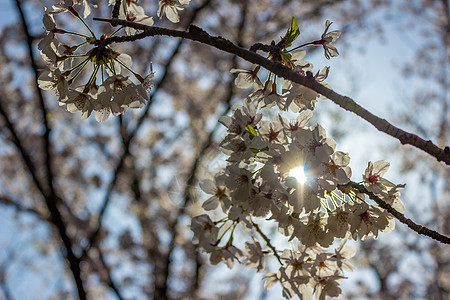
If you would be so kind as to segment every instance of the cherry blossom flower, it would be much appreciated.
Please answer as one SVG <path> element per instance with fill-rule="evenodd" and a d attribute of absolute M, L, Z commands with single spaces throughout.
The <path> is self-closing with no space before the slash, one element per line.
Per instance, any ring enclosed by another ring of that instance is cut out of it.
<path fill-rule="evenodd" d="M 350 230 L 355 239 L 358 235 L 362 241 L 368 236 L 372 235 L 376 238 L 380 231 L 391 230 L 391 226 L 389 217 L 387 212 L 376 206 L 365 203 L 358 203 L 354 208 L 353 217 L 350 223 L 351 227 Z"/>
<path fill-rule="evenodd" d="M 303 253 L 285 249 L 281 257 L 283 264 L 276 275 L 283 288 L 283 296 L 289 299 L 297 295 L 302 299 L 312 299 L 312 291 L 309 285 L 311 279 L 310 268 L 310 263 L 306 262 L 308 256 Z"/>
<path fill-rule="evenodd" d="M 74 10 L 73 5 L 81 5 L 84 7 L 83 18 L 87 18 L 91 13 L 91 6 L 97 9 L 97 5 L 91 4 L 86 0 L 63 0 L 65 1 L 56 4 L 52 6 L 53 10 L 52 14 L 53 13 L 56 14 L 69 11 L 70 12 L 76 16 L 78 16 L 78 13 Z"/>
<path fill-rule="evenodd" d="M 295 132 L 293 136 L 293 143 L 297 145 L 301 149 L 306 149 L 308 156 L 307 160 L 318 165 L 321 163 L 327 163 L 330 161 L 330 157 L 334 151 L 336 145 L 335 141 L 331 138 L 326 137 L 326 131 L 320 124 L 316 124 L 313 130 L 305 129 L 301 129 Z"/>
<path fill-rule="evenodd" d="M 262 86 L 262 84 L 257 75 L 260 68 L 260 66 L 257 66 L 254 70 L 234 69 L 234 68 L 229 71 L 232 73 L 236 73 L 238 74 L 234 82 L 237 87 L 242 89 L 246 89 L 253 86 L 254 87 Z"/>
<path fill-rule="evenodd" d="M 91 12 L 91 6 L 95 8 L 97 7 L 97 5 L 89 4 L 90 3 L 86 0 L 74 0 L 74 3 L 78 5 L 82 5 L 84 8 L 83 18 L 87 18 L 87 16 L 89 16 Z"/>
<path fill-rule="evenodd" d="M 320 187 L 320 189 L 330 192 L 336 189 L 337 185 L 347 184 L 350 180 L 351 174 L 351 169 L 348 165 L 350 161 L 350 158 L 348 154 L 340 151 L 335 151 L 330 157 L 329 162 L 324 162 L 316 168 L 317 183 Z"/>
<path fill-rule="evenodd" d="M 350 228 L 350 222 L 353 218 L 353 211 L 351 205 L 346 203 L 339 207 L 330 213 L 327 222 L 327 227 L 328 231 L 338 238 L 344 238 L 347 234 Z"/>
<path fill-rule="evenodd" d="M 272 144 L 280 144 L 284 139 L 284 133 L 282 124 L 278 118 L 274 118 L 271 122 L 265 121 L 261 121 L 260 126 L 258 131 L 259 133 L 257 138 L 258 142 L 256 147 L 263 148 Z M 254 145 L 256 145 L 256 141 L 255 139 Z"/>
<path fill-rule="evenodd" d="M 345 277 L 336 272 L 336 274 L 328 276 L 315 276 L 314 278 L 315 282 L 314 287 L 315 300 L 324 300 L 328 297 L 338 297 L 343 293 L 339 285 L 340 281 L 345 278 Z"/>
<path fill-rule="evenodd" d="M 290 58 L 291 62 L 295 65 L 293 66 L 298 68 L 296 68 L 297 71 L 302 70 L 304 71 L 309 70 L 312 68 L 312 64 L 309 62 L 301 59 L 305 58 L 306 52 L 305 50 L 299 50 L 297 51 L 290 52 L 291 56 Z"/>
<path fill-rule="evenodd" d="M 289 121 L 285 118 L 279 115 L 278 117 L 283 127 L 284 133 L 284 135 L 292 139 L 293 135 L 294 132 L 300 129 L 302 129 L 306 127 L 313 115 L 312 111 L 307 109 L 300 112 L 295 120 L 291 121 Z"/>
<path fill-rule="evenodd" d="M 165 14 L 168 19 L 172 22 L 177 24 L 180 20 L 180 18 L 178 12 L 184 9 L 182 6 L 187 5 L 189 4 L 190 0 L 160 0 L 159 3 L 158 9 L 157 16 L 161 18 Z"/>
<path fill-rule="evenodd" d="M 286 98 L 286 101 L 284 105 L 286 111 L 289 107 L 293 112 L 301 111 L 305 109 L 313 110 L 317 102 L 321 97 L 321 95 L 310 89 L 302 85 L 288 81 L 284 81 L 283 86 L 283 94 Z M 317 82 L 322 82 L 328 77 L 329 67 L 324 67 L 321 71 L 316 73 L 315 78 Z M 298 73 L 304 75 L 308 71 L 312 70 L 312 64 L 308 63 L 308 64 L 301 66 L 296 66 L 294 70 Z"/>
<path fill-rule="evenodd" d="M 322 35 L 320 40 L 317 40 L 311 43 L 314 45 L 322 45 L 323 48 L 325 53 L 325 57 L 330 60 L 330 57 L 334 57 L 339 55 L 339 53 L 335 46 L 331 44 L 331 43 L 336 41 L 340 36 L 341 35 L 341 31 L 335 30 L 337 31 L 328 32 L 328 30 L 332 23 L 328 20 L 326 20 L 325 27 L 325 29 Z"/>
<path fill-rule="evenodd" d="M 251 140 L 247 137 L 242 138 L 238 136 L 228 139 L 223 140 L 220 144 L 221 150 L 230 157 L 226 161 L 232 162 L 251 161 L 254 157 L 251 147 Z"/>
<path fill-rule="evenodd" d="M 265 217 L 271 212 L 271 208 L 274 202 L 283 201 L 282 199 L 286 199 L 285 190 L 277 179 L 274 175 L 272 180 L 271 181 L 270 177 L 267 183 L 262 183 L 262 185 L 255 188 L 255 196 L 251 197 L 248 203 L 248 209 L 254 217 Z M 266 165 L 261 171 L 262 172 L 269 169 Z M 259 176 L 264 176 L 263 174 Z M 275 173 L 272 174 L 276 175 Z M 273 187 L 276 186 L 276 188 Z"/>
<path fill-rule="evenodd" d="M 214 250 L 210 251 L 210 262 L 212 265 L 216 265 L 220 262 L 224 262 L 229 268 L 232 268 L 234 264 L 234 260 L 238 260 L 239 262 L 239 258 L 243 255 L 242 251 L 229 243 L 223 247 L 215 248 Z"/>
<path fill-rule="evenodd" d="M 38 80 L 38 84 L 41 89 L 46 90 L 54 90 L 56 95 L 61 99 L 63 99 L 67 96 L 65 94 L 68 89 L 68 82 L 59 69 L 53 71 L 49 70 L 45 70 L 39 75 Z"/>
<path fill-rule="evenodd" d="M 265 282 L 264 283 L 264 287 L 267 291 L 268 290 L 274 286 L 278 281 L 279 283 L 279 279 L 276 273 L 271 272 L 264 275 Z"/>
<path fill-rule="evenodd" d="M 307 213 L 315 210 L 320 208 L 321 204 L 319 199 L 316 194 L 311 188 L 306 185 L 298 185 L 296 189 L 293 190 L 291 194 L 289 194 L 289 198 L 288 203 L 293 206 L 293 211 L 297 213 L 301 213 L 303 209 Z"/>
<path fill-rule="evenodd" d="M 56 63 L 58 57 L 57 48 L 60 43 L 55 34 L 59 31 L 56 27 L 56 24 L 53 15 L 45 7 L 44 15 L 42 20 L 45 28 L 45 35 L 43 39 L 39 41 L 38 45 L 38 49 L 39 49 L 42 57 L 46 62 L 51 63 Z"/>
<path fill-rule="evenodd" d="M 117 18 L 144 25 L 151 26 L 155 23 L 154 22 L 152 17 L 146 15 L 143 8 L 137 4 L 137 0 L 125 0 L 121 2 L 121 6 L 119 10 L 119 17 Z M 125 27 L 125 31 L 127 35 L 134 35 L 137 30 L 129 27 Z M 115 5 L 115 0 L 109 2 L 109 5 Z"/>
<path fill-rule="evenodd" d="M 84 87 L 77 87 L 79 88 L 69 90 L 66 95 L 66 99 L 60 100 L 60 105 L 66 105 L 66 110 L 72 113 L 76 112 L 81 111 L 83 119 L 88 118 L 93 110 L 96 100 L 96 96 L 97 90 L 92 90 L 88 92 L 84 92 Z"/>
<path fill-rule="evenodd" d="M 266 107 L 270 108 L 276 105 L 281 109 L 284 109 L 284 102 L 283 96 L 277 93 L 277 87 L 276 82 L 272 81 L 273 80 L 268 80 L 264 85 L 249 95 L 249 99 L 253 102 L 257 103 L 257 105 L 261 105 L 262 108 Z"/>
<path fill-rule="evenodd" d="M 328 234 L 326 230 L 326 220 L 325 216 L 323 212 L 319 211 L 310 213 L 307 217 L 303 218 L 300 226 L 294 229 L 294 236 L 298 238 L 306 247 L 312 246 L 317 243 L 324 247 L 327 247 L 331 245 L 334 239 L 332 235 Z"/>
<path fill-rule="evenodd" d="M 400 198 L 400 190 L 401 190 L 406 186 L 404 185 L 396 185 L 395 187 L 391 188 L 388 192 L 388 196 L 382 199 L 387 202 L 389 204 L 396 210 L 401 213 L 405 212 L 404 211 L 404 205 Z"/>
<path fill-rule="evenodd" d="M 330 260 L 335 261 L 336 261 L 338 267 L 343 271 L 353 271 L 354 268 L 352 264 L 349 260 L 351 258 L 356 254 L 356 248 L 352 245 L 346 245 L 347 239 L 342 239 L 341 242 L 338 247 L 335 251 L 335 254 L 330 257 Z"/>
<path fill-rule="evenodd" d="M 232 194 L 232 198 L 240 202 L 244 202 L 248 199 L 252 185 L 252 171 L 238 165 L 240 164 L 232 164 L 227 167 L 226 172 L 225 184 L 229 189 L 233 191 Z"/>
<path fill-rule="evenodd" d="M 258 273 L 265 269 L 265 265 L 264 254 L 260 244 L 254 237 L 252 242 L 246 242 L 245 244 L 246 250 L 244 253 L 245 259 L 246 257 L 245 264 L 248 266 L 252 268 L 256 268 Z"/>
<path fill-rule="evenodd" d="M 256 113 L 256 105 L 249 101 L 245 101 L 243 105 L 232 105 L 233 116 L 222 116 L 218 121 L 228 128 L 228 134 L 226 138 L 233 138 L 233 135 L 240 135 L 244 134 L 248 125 L 252 126 L 252 128 L 255 128 L 257 124 L 258 124 L 262 117 L 262 113 Z"/>
<path fill-rule="evenodd" d="M 95 119 L 99 122 L 104 122 L 108 119 L 110 114 L 111 114 L 111 106 L 112 102 L 110 101 L 106 102 L 108 103 L 103 103 L 100 101 L 96 101 L 94 107 L 94 111 Z"/>
<path fill-rule="evenodd" d="M 367 190 L 384 197 L 388 197 L 387 189 L 395 186 L 394 184 L 387 180 L 382 177 L 387 171 L 391 163 L 381 160 L 383 161 L 378 161 L 374 163 L 368 161 L 368 165 L 363 176 L 364 184 Z"/>
<path fill-rule="evenodd" d="M 193 217 L 191 221 L 191 229 L 194 233 L 193 242 L 199 246 L 207 251 L 209 250 L 213 250 L 216 248 L 212 245 L 217 242 L 218 237 L 219 229 L 212 221 L 208 215 L 203 214 L 199 216 Z"/>
<path fill-rule="evenodd" d="M 224 201 L 229 202 L 229 197 L 228 192 L 225 186 L 217 184 L 219 183 L 215 182 L 211 180 L 205 180 L 201 182 L 200 183 L 200 188 L 206 193 L 212 195 L 212 196 L 205 201 L 202 206 L 204 210 L 213 210 L 217 208 L 219 204 L 219 203 L 223 203 Z"/>
<path fill-rule="evenodd" d="M 98 95 L 98 100 L 104 105 L 109 106 L 105 104 L 109 102 L 109 105 L 113 114 L 117 116 L 124 113 L 129 108 L 140 108 L 148 99 L 148 95 L 143 85 L 135 85 L 128 77 L 121 75 L 113 75 L 115 76 L 108 77 L 99 88 Z"/>
<path fill-rule="evenodd" d="M 314 261 L 312 265 L 313 274 L 321 277 L 326 276 L 333 275 L 338 268 L 337 262 L 336 261 L 331 259 L 332 254 L 323 252 L 318 254 L 317 254 Z"/>
<path fill-rule="evenodd" d="M 292 236 L 294 229 L 301 225 L 298 218 L 298 214 L 294 214 L 291 209 L 281 203 L 274 203 L 270 208 L 272 216 L 268 220 L 274 220 L 278 222 L 278 231 L 282 234 L 286 236 Z"/>

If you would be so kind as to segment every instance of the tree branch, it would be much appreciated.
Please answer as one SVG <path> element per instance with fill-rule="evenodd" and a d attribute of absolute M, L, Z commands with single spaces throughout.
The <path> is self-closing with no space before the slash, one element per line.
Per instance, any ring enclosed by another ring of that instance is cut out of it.
<path fill-rule="evenodd" d="M 182 46 L 183 40 L 180 40 L 178 44 L 175 46 L 171 56 L 165 64 L 163 74 L 150 95 L 150 101 L 147 102 L 144 109 L 135 126 L 128 135 L 127 138 L 122 140 L 123 152 L 119 159 L 115 169 L 113 178 L 109 184 L 101 206 L 97 220 L 97 226 L 90 237 L 87 239 L 89 240 L 88 247 L 93 244 L 94 244 L 100 232 L 103 217 L 109 204 L 111 196 L 117 182 L 118 176 L 123 169 L 125 160 L 130 153 L 130 146 L 132 141 L 141 127 L 144 121 L 147 117 L 147 114 L 153 102 L 152 100 L 155 94 L 160 90 L 167 78 L 168 72 L 175 58 Z M 190 23 L 194 21 L 199 11 L 205 7 L 212 0 L 206 0 L 206 2 L 195 9 L 191 17 Z M 89 249 L 85 249 L 84 253 L 88 250 Z"/>
<path fill-rule="evenodd" d="M 328 98 L 338 105 L 346 110 L 350 111 L 362 118 L 379 130 L 397 139 L 403 144 L 409 144 L 422 150 L 438 160 L 450 165 L 450 147 L 440 148 L 431 141 L 427 141 L 414 134 L 406 132 L 385 120 L 374 115 L 356 103 L 353 99 L 341 95 L 317 82 L 310 72 L 305 76 L 297 73 L 285 66 L 267 59 L 254 52 L 244 49 L 219 36 L 212 36 L 197 26 L 191 25 L 187 31 L 181 31 L 152 26 L 148 26 L 118 19 L 111 19 L 93 18 L 95 20 L 107 22 L 114 26 L 121 25 L 130 27 L 144 31 L 140 33 L 132 36 L 115 36 L 97 42 L 98 44 L 107 45 L 112 43 L 129 42 L 151 36 L 168 36 L 186 39 L 209 45 L 218 49 L 235 55 L 242 58 L 247 61 L 261 66 L 279 76 L 307 87 Z"/>
<path fill-rule="evenodd" d="M 440 233 L 418 224 L 412 221 L 411 219 L 407 218 L 401 213 L 394 209 L 391 205 L 387 203 L 382 199 L 373 193 L 367 190 L 365 186 L 351 181 L 350 183 L 343 186 L 349 186 L 355 189 L 361 193 L 368 195 L 370 199 L 374 200 L 379 206 L 385 209 L 397 219 L 402 223 L 407 225 L 411 229 L 419 234 L 421 234 L 446 244 L 450 244 L 450 238 Z"/>
<path fill-rule="evenodd" d="M 81 277 L 81 271 L 80 266 L 81 262 L 80 258 L 75 255 L 72 248 L 72 242 L 67 233 L 67 229 L 57 205 L 57 204 L 62 199 L 56 195 L 53 183 L 53 172 L 51 166 L 52 157 L 51 157 L 50 128 L 47 116 L 47 111 L 42 92 L 37 83 L 38 77 L 38 69 L 33 54 L 33 39 L 29 33 L 24 13 L 22 9 L 20 1 L 16 0 L 16 4 L 21 20 L 23 31 L 26 37 L 26 41 L 28 48 L 28 52 L 35 78 L 35 85 L 41 111 L 42 119 L 44 125 L 43 144 L 45 157 L 46 177 L 49 190 L 47 194 L 42 186 L 40 189 L 44 197 L 45 202 L 50 213 L 50 219 L 57 229 L 64 246 L 62 253 L 68 262 L 74 278 L 80 300 L 86 299 L 86 292 L 83 286 L 83 281 Z M 22 155 L 27 165 L 27 162 L 22 151 Z M 39 180 L 35 180 L 35 183 L 38 184 Z M 7 117 L 2 113 L 6 121 Z"/>
<path fill-rule="evenodd" d="M 16 0 L 16 4 L 19 14 L 21 18 L 22 28 L 24 33 L 26 37 L 26 41 L 28 50 L 28 56 L 30 60 L 31 66 L 33 70 L 35 78 L 35 89 L 37 93 L 37 97 L 41 108 L 41 115 L 43 124 L 45 129 L 42 137 L 44 141 L 43 145 L 45 156 L 45 161 L 47 181 L 51 193 L 56 194 L 54 189 L 53 180 L 53 171 L 51 167 L 51 163 L 52 159 L 51 154 L 51 148 L 50 133 L 51 129 L 47 117 L 48 110 L 47 110 L 42 91 L 39 87 L 37 82 L 39 74 L 37 65 L 34 58 L 33 51 L 33 39 L 29 32 L 25 17 L 19 0 Z"/>

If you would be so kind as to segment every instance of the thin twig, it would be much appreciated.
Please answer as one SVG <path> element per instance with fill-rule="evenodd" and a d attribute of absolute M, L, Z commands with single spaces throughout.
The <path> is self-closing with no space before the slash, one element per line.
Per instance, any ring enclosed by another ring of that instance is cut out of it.
<path fill-rule="evenodd" d="M 261 230 L 257 224 L 252 221 L 252 225 L 256 228 L 257 231 L 260 235 L 265 241 L 267 245 L 272 251 L 275 257 L 276 257 L 280 264 L 283 264 L 281 260 L 281 258 L 277 252 L 276 248 L 271 244 L 270 240 Z"/>

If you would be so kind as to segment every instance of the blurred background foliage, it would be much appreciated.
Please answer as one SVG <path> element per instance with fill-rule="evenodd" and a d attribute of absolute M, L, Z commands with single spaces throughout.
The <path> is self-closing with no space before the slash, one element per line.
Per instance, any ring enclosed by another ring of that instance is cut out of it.
<path fill-rule="evenodd" d="M 44 66 L 36 46 L 43 34 L 43 7 L 53 5 L 52 1 L 19 0 L 3 2 L 0 43 L 0 299 L 76 299 L 78 295 L 74 277 L 82 281 L 89 299 L 280 299 L 280 290 L 264 291 L 262 277 L 251 270 L 236 265 L 231 271 L 223 266 L 210 266 L 207 257 L 197 252 L 191 241 L 190 217 L 201 213 L 201 203 L 205 198 L 196 185 L 199 180 L 209 178 L 225 164 L 217 144 L 226 129 L 216 123 L 219 117 L 229 112 L 232 104 L 241 102 L 248 92 L 235 88 L 230 68 L 250 68 L 249 64 L 205 45 L 164 37 L 149 38 L 130 44 L 119 44 L 116 49 L 132 56 L 134 68 L 142 73 L 148 72 L 151 62 L 156 73 L 150 101 L 145 107 L 98 124 L 93 117 L 86 120 L 59 107 L 54 94 L 37 91 L 36 76 Z M 158 0 L 140 2 L 148 15 L 154 16 L 157 26 L 184 29 L 192 22 L 213 35 L 220 35 L 246 48 L 257 42 L 268 43 L 284 35 L 292 17 L 296 18 L 301 31 L 299 42 L 311 41 L 321 35 L 326 18 L 334 21 L 333 28 L 344 32 L 336 45 L 342 55 L 329 61 L 324 59 L 320 48 L 309 49 L 307 59 L 315 64 L 314 72 L 326 65 L 332 66 L 328 81 L 335 90 L 353 98 L 365 107 L 404 129 L 431 140 L 442 147 L 448 144 L 449 81 L 448 74 L 450 20 L 448 0 L 391 1 L 267 0 L 194 0 L 182 13 L 181 22 L 177 24 L 156 18 Z M 397 183 L 408 183 L 403 198 L 407 216 L 445 234 L 449 234 L 449 170 L 432 158 L 415 149 L 401 145 L 329 102 L 322 100 L 315 111 L 315 117 L 338 143 L 338 149 L 349 151 L 356 181 L 369 160 L 385 159 L 392 162 L 390 177 Z M 394 233 L 361 242 L 354 261 L 358 268 L 343 284 L 344 299 L 447 299 L 450 289 L 450 254 L 448 248 L 408 230 L 399 223 Z M 56 16 L 58 27 L 80 29 L 80 24 L 67 14 Z M 88 1 L 100 7 L 93 10 L 93 16 L 109 18 L 111 9 L 98 1 Z M 86 21 L 98 32 L 113 32 L 109 25 L 95 22 L 89 17 Z"/>

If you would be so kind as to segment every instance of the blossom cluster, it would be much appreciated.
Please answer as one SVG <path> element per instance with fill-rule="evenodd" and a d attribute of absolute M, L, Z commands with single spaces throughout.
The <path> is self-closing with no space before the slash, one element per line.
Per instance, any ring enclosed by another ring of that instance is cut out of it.
<path fill-rule="evenodd" d="M 267 272 L 265 285 L 268 289 L 277 282 L 281 284 L 284 297 L 291 298 L 297 295 L 302 299 L 336 297 L 342 293 L 339 284 L 344 277 L 344 271 L 352 271 L 352 264 L 347 260 L 355 254 L 354 248 L 344 243 L 349 239 L 364 239 L 369 236 L 377 237 L 380 232 L 390 232 L 394 227 L 393 218 L 387 211 L 367 201 L 365 196 L 350 185 L 352 174 L 349 154 L 336 149 L 336 143 L 321 125 L 311 123 L 315 106 L 322 96 L 309 88 L 278 77 L 269 72 L 265 81 L 260 80 L 260 65 L 251 70 L 233 69 L 236 87 L 253 90 L 243 103 L 234 105 L 230 116 L 222 116 L 219 121 L 227 128 L 227 134 L 220 143 L 223 153 L 228 156 L 226 168 L 213 178 L 202 181 L 200 186 L 204 192 L 212 196 L 203 203 L 203 208 L 210 213 L 193 217 L 191 225 L 195 242 L 199 248 L 208 253 L 212 264 L 223 262 L 231 268 L 236 261 L 265 272 L 269 256 L 276 258 L 280 265 L 277 272 Z M 92 12 L 87 0 L 66 0 L 45 10 L 43 19 L 45 34 L 38 47 L 47 67 L 38 78 L 39 86 L 45 90 L 52 90 L 57 94 L 59 104 L 71 112 L 81 112 L 83 118 L 88 118 L 93 112 L 97 121 L 105 121 L 111 115 L 122 115 L 130 108 L 142 108 L 149 99 L 149 91 L 154 74 L 151 67 L 147 75 L 143 76 L 132 70 L 132 58 L 104 41 L 123 29 L 127 35 L 136 35 L 136 29 L 121 27 L 109 35 L 102 34 L 99 39 L 84 20 Z M 306 51 L 296 49 L 308 46 L 322 46 L 327 60 L 340 53 L 333 44 L 340 36 L 340 31 L 327 32 L 332 23 L 327 20 L 321 38 L 288 50 L 300 33 L 294 17 L 289 30 L 278 44 L 272 43 L 268 58 L 284 65 L 301 75 L 312 73 L 314 66 L 304 59 Z M 402 185 L 395 185 L 383 177 L 389 167 L 388 161 L 369 162 L 361 182 L 367 190 L 402 212 L 403 204 L 399 198 Z M 154 21 L 135 0 L 121 1 L 118 18 L 151 26 Z M 191 0 L 160 0 L 157 12 L 159 18 L 166 16 L 168 20 L 175 23 L 180 21 L 179 13 Z M 291 249 L 278 250 L 263 231 L 266 224 L 259 226 L 257 220 L 263 218 L 272 222 L 291 245 Z M 90 35 L 65 30 L 57 27 L 54 15 L 68 12 L 85 26 Z M 241 227 L 251 233 L 252 239 L 245 243 L 245 249 L 240 249 L 233 240 L 236 227 Z M 331 68 L 325 66 L 314 75 L 315 80 L 324 85 Z M 60 38 L 61 34 L 82 39 L 78 44 L 69 45 Z M 333 253 L 326 251 L 337 239 L 344 239 Z M 218 207 L 222 218 L 215 222 L 210 217 Z M 274 118 L 264 115 L 268 108 L 279 112 Z M 84 9 L 83 17 L 75 10 L 74 5 L 82 5 Z M 286 117 L 287 112 L 297 115 L 292 121 Z M 116 0 L 110 0 L 109 5 L 115 5 Z M 257 236 L 264 240 L 265 248 L 261 243 Z"/>
<path fill-rule="evenodd" d="M 51 9 L 45 9 L 43 20 L 45 31 L 45 35 L 38 45 L 41 55 L 47 65 L 38 78 L 39 88 L 46 90 L 53 90 L 58 97 L 59 105 L 65 107 L 67 111 L 74 113 L 79 111 L 84 119 L 89 117 L 93 111 L 97 121 L 101 122 L 106 121 L 111 114 L 116 116 L 123 114 L 130 108 L 141 108 L 149 99 L 149 93 L 154 75 L 151 66 L 148 74 L 143 76 L 132 70 L 132 58 L 125 53 L 118 52 L 110 45 L 103 42 L 106 38 L 113 36 L 123 29 L 127 35 L 134 35 L 137 30 L 127 27 L 122 27 L 108 35 L 102 34 L 99 39 L 83 19 L 91 15 L 91 7 L 86 0 L 65 0 L 64 2 L 53 5 Z M 154 24 L 153 18 L 146 15 L 143 8 L 137 4 L 137 0 L 121 1 L 118 18 L 150 26 Z M 164 13 L 171 22 L 179 22 L 178 12 L 183 10 L 183 6 L 189 4 L 190 0 L 160 0 L 157 15 L 162 18 Z M 80 21 L 88 29 L 89 35 L 65 30 L 57 27 L 54 16 L 61 13 L 69 13 Z M 81 38 L 79 44 L 69 45 L 60 39 L 62 35 Z M 84 9 L 83 17 L 75 10 L 75 5 L 82 5 Z M 108 5 L 114 5 L 116 1 L 110 0 Z M 134 78 L 138 82 L 133 82 L 130 78 Z M 89 76 L 83 75 L 90 72 Z"/>
<path fill-rule="evenodd" d="M 203 203 L 204 210 L 211 211 L 220 207 L 223 218 L 214 222 L 207 213 L 193 218 L 191 227 L 194 234 L 194 240 L 200 248 L 211 254 L 211 263 L 225 262 L 230 268 L 235 260 L 263 272 L 267 257 L 275 256 L 281 265 L 278 272 L 266 274 L 266 289 L 278 282 L 282 285 L 284 297 L 289 298 L 298 295 L 302 299 L 310 299 L 314 293 L 319 300 L 329 296 L 340 296 L 339 282 L 344 278 L 343 271 L 351 271 L 351 264 L 346 260 L 354 255 L 354 250 L 345 250 L 342 243 L 333 255 L 324 251 L 338 239 L 364 239 L 369 236 L 377 237 L 380 232 L 390 232 L 394 227 L 394 221 L 391 215 L 379 206 L 369 203 L 363 195 L 349 185 L 352 174 L 349 154 L 336 150 L 336 144 L 320 124 L 310 124 L 315 104 L 322 96 L 308 88 L 274 76 L 270 74 L 264 83 L 259 79 L 259 66 L 253 70 L 231 69 L 237 75 L 235 83 L 239 88 L 254 88 L 242 105 L 233 105 L 231 116 L 223 116 L 219 120 L 229 131 L 220 143 L 221 150 L 228 156 L 226 168 L 213 178 L 201 181 L 200 188 L 212 196 Z M 399 198 L 401 185 L 395 185 L 382 177 L 389 167 L 389 162 L 379 161 L 374 163 L 369 162 L 362 181 L 368 190 L 401 211 L 404 206 Z M 271 219 L 288 241 L 297 245 L 296 250 L 283 250 L 281 256 L 256 223 L 257 218 Z M 283 63 L 302 75 L 313 70 L 313 65 L 309 62 L 302 60 L 307 52 L 303 50 L 294 52 L 284 49 L 282 53 Z M 254 236 L 251 242 L 247 242 L 245 252 L 233 244 L 233 234 L 238 225 L 264 239 L 268 249 L 264 249 Z M 327 58 L 338 54 L 331 42 L 336 40 L 341 32 L 326 33 L 331 24 L 328 20 L 321 41 Z M 317 81 L 322 82 L 328 77 L 329 67 L 325 67 L 314 75 Z M 267 119 L 262 108 L 277 108 L 280 112 L 276 117 Z M 289 111 L 298 114 L 294 120 L 289 120 L 282 115 Z M 304 45 L 316 45 L 320 43 L 312 42 Z"/>

